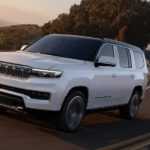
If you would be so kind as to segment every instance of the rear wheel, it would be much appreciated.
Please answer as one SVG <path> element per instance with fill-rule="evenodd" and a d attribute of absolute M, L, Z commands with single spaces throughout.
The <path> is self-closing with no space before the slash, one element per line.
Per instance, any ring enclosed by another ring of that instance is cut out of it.
<path fill-rule="evenodd" d="M 85 96 L 82 92 L 78 91 L 75 91 L 73 92 L 67 96 L 67 97 L 62 108 L 62 109 L 59 114 L 58 119 L 58 126 L 61 130 L 71 132 L 76 130 L 80 125 L 84 117 L 85 112 L 86 100 Z"/>
<path fill-rule="evenodd" d="M 129 119 L 134 119 L 136 116 L 138 112 L 140 106 L 141 96 L 139 92 L 137 91 L 135 91 L 132 95 L 129 103 L 125 106 L 121 108 L 120 109 L 120 114 L 122 118 Z"/>

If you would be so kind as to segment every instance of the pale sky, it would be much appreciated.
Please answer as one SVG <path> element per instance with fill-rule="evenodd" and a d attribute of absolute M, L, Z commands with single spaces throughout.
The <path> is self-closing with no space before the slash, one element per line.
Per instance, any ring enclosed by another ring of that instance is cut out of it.
<path fill-rule="evenodd" d="M 61 13 L 68 13 L 71 6 L 72 5 L 76 3 L 77 4 L 78 4 L 82 1 L 80 0 L 0 0 L 0 19 L 16 23 L 21 24 L 29 24 L 29 23 L 33 24 L 37 24 L 42 25 L 50 20 L 55 18 Z"/>

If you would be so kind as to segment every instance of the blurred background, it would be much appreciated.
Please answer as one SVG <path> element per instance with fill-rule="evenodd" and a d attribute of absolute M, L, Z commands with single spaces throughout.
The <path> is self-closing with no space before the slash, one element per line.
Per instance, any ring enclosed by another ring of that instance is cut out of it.
<path fill-rule="evenodd" d="M 150 49 L 150 45 L 148 46 L 150 42 L 150 1 L 142 0 L 77 0 L 62 0 L 64 1 L 56 0 L 25 0 L 4 0 L 6 1 L 0 0 L 0 50 L 15 50 L 19 49 L 22 44 L 27 44 L 36 38 L 45 35 L 53 33 L 73 34 L 90 36 L 103 38 L 104 37 L 112 38 L 130 43 L 138 46 L 144 49 Z"/>
<path fill-rule="evenodd" d="M 20 49 L 21 45 L 28 44 L 34 40 L 45 35 L 55 33 L 70 34 L 81 35 L 104 38 L 103 37 L 111 38 L 127 42 L 133 44 L 142 48 L 145 52 L 147 60 L 148 66 L 150 66 L 150 1 L 142 0 L 62 0 L 64 1 L 56 0 L 12 0 L 0 0 L 0 51 L 12 51 Z"/>

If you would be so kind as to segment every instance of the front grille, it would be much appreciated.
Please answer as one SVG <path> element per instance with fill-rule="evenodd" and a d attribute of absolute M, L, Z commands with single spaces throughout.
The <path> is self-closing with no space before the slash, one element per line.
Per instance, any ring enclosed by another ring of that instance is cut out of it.
<path fill-rule="evenodd" d="M 10 94 L 2 92 L 0 92 L 0 104 L 1 104 L 9 106 L 24 107 L 25 107 L 25 105 L 22 97 L 17 96 Z"/>
<path fill-rule="evenodd" d="M 13 64 L 2 62 L 0 62 L 0 74 L 2 75 L 14 77 L 26 79 L 30 77 L 31 68 L 27 66 Z"/>

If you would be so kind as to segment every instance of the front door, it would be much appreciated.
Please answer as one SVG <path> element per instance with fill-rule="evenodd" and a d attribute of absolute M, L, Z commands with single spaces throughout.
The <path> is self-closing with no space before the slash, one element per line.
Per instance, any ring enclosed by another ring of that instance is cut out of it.
<path fill-rule="evenodd" d="M 100 108 L 107 107 L 115 105 L 117 105 L 118 99 L 119 86 L 118 88 L 119 81 L 118 70 L 118 65 L 116 57 L 116 50 L 114 50 L 114 46 L 110 44 L 104 44 L 101 49 L 99 53 L 98 58 L 103 57 L 101 56 L 111 57 L 116 61 L 116 65 L 114 66 L 105 66 L 101 65 L 97 67 L 94 67 L 94 73 L 95 75 L 93 79 L 92 85 L 93 95 L 93 100 L 89 103 L 92 103 L 89 105 L 93 108 Z"/>

